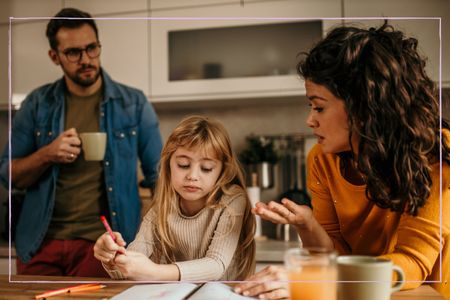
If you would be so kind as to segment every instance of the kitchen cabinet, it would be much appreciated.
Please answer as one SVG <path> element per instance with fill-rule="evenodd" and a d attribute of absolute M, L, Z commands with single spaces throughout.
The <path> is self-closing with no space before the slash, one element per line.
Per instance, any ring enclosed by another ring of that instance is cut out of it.
<path fill-rule="evenodd" d="M 33 20 L 29 21 L 23 20 L 18 20 L 13 23 L 11 30 L 12 39 L 11 48 L 12 53 L 11 60 L 11 69 L 12 93 L 22 98 L 34 89 L 42 85 L 53 81 L 62 76 L 60 67 L 53 64 L 48 56 L 49 45 L 45 35 L 45 32 L 48 20 Z"/>
<path fill-rule="evenodd" d="M 97 0 L 93 1 L 79 0 L 64 0 L 65 7 L 75 7 L 84 11 L 88 12 L 94 16 L 103 15 L 107 14 L 109 17 L 113 14 L 117 14 L 121 15 L 125 13 L 138 13 L 145 12 L 149 9 L 148 4 L 151 1 L 143 0 L 130 0 L 126 1 L 120 0 Z M 167 2 L 173 2 L 172 0 Z M 116 17 L 121 17 L 119 16 L 113 16 Z"/>
<path fill-rule="evenodd" d="M 51 17 L 63 7 L 75 7 L 86 11 L 94 16 L 117 18 L 106 20 L 96 20 L 102 45 L 102 65 L 114 79 L 125 84 L 139 88 L 147 95 L 149 94 L 149 60 L 148 45 L 149 35 L 146 17 L 148 17 L 148 0 L 140 0 L 125 1 L 117 0 L 98 0 L 94 1 L 72 0 L 63 1 L 43 0 L 38 2 L 31 0 L 7 0 L 0 3 L 0 14 L 2 18 L 0 28 L 2 43 L 0 66 L 3 74 L 8 74 L 8 44 L 9 16 L 22 17 Z M 11 74 L 13 98 L 19 102 L 30 92 L 37 87 L 56 80 L 63 75 L 59 66 L 54 66 L 47 54 L 49 47 L 45 32 L 48 20 L 30 20 L 12 20 L 12 44 Z M 0 82 L 0 109 L 6 109 L 8 102 L 8 79 Z"/>
<path fill-rule="evenodd" d="M 3 274 L 9 274 L 9 258 L 7 257 L 5 258 L 0 258 L 0 275 Z M 11 275 L 15 275 L 16 273 L 16 260 L 17 259 L 13 258 L 11 260 Z"/>
<path fill-rule="evenodd" d="M 150 9 L 153 11 L 159 10 L 176 9 L 183 9 L 196 7 L 203 6 L 208 6 L 228 4 L 235 5 L 242 5 L 240 0 L 178 0 L 174 1 L 160 0 L 150 0 Z M 245 0 L 244 5 L 249 1 Z"/>
<path fill-rule="evenodd" d="M 41 0 L 37 1 L 33 0 L 2 0 L 0 6 L 0 21 L 3 26 L 4 22 L 7 25 L 10 17 L 46 17 L 51 16 L 57 11 L 63 7 L 61 1 L 47 0 Z"/>
<path fill-rule="evenodd" d="M 183 9 L 203 6 L 203 7 L 207 6 L 222 5 L 226 4 L 236 6 L 245 6 L 251 3 L 260 2 L 278 2 L 281 6 L 285 0 L 178 0 L 174 1 L 160 0 L 150 0 L 150 9 L 153 11 L 159 10 L 176 9 Z"/>
<path fill-rule="evenodd" d="M 9 257 L 10 253 L 9 252 L 9 245 L 7 241 L 0 240 L 0 274 L 9 274 L 9 266 L 10 262 Z M 14 247 L 11 250 L 11 274 L 16 274 L 16 253 Z"/>
<path fill-rule="evenodd" d="M 396 17 L 441 17 L 442 40 L 437 33 L 439 29 L 439 19 L 393 20 L 389 21 L 419 39 L 420 50 L 428 57 L 427 71 L 434 80 L 439 81 L 439 46 L 442 41 L 442 87 L 450 87 L 450 52 L 446 47 L 450 42 L 450 32 L 443 29 L 450 27 L 450 2 L 446 0 L 431 0 L 424 6 L 421 0 L 372 1 L 366 0 L 263 0 L 179 0 L 175 1 L 155 0 L 134 0 L 129 2 L 100 0 L 96 1 L 68 0 L 63 3 L 49 0 L 44 0 L 44 5 L 38 5 L 30 0 L 9 1 L 0 3 L 0 34 L 4 45 L 8 45 L 9 16 L 25 17 L 40 16 L 50 16 L 63 7 L 75 6 L 90 12 L 96 17 L 129 18 L 125 20 L 97 20 L 102 45 L 102 64 L 115 80 L 142 89 L 152 102 L 178 103 L 186 101 L 224 99 L 262 98 L 266 99 L 296 97 L 305 93 L 303 83 L 295 73 L 295 65 L 298 60 L 297 53 L 308 48 L 336 24 L 347 23 L 379 24 L 380 21 L 332 19 L 342 17 Z M 12 92 L 22 97 L 38 86 L 55 80 L 61 76 L 60 68 L 52 65 L 47 55 L 48 45 L 44 32 L 48 20 L 14 20 L 12 31 Z M 4 110 L 8 101 L 8 81 L 0 82 L 0 105 Z M 8 70 L 8 48 L 3 46 L 0 50 L 0 67 L 4 75 Z M 144 20 L 150 16 L 154 20 Z"/>
<path fill-rule="evenodd" d="M 9 274 L 9 258 L 7 257 L 4 257 L 0 258 L 0 274 Z M 11 275 L 16 275 L 17 271 L 16 270 L 16 260 L 15 258 L 11 258 Z"/>
<path fill-rule="evenodd" d="M 418 47 L 420 52 L 428 58 L 426 68 L 428 74 L 434 81 L 439 82 L 440 55 L 442 52 L 441 72 L 442 70 L 442 87 L 450 88 L 450 31 L 446 29 L 450 28 L 450 1 L 446 0 L 433 0 L 427 1 L 426 6 L 422 0 L 382 0 L 378 1 L 362 0 L 344 0 L 343 5 L 344 17 L 378 17 L 382 18 L 389 17 L 400 17 L 405 19 L 390 19 L 389 23 L 395 27 L 405 32 L 408 36 L 412 36 L 418 39 Z M 373 21 L 363 20 L 347 20 L 346 23 L 363 23 L 371 26 L 381 24 L 381 20 Z M 435 18 L 433 19 L 422 19 L 424 18 Z"/>
<path fill-rule="evenodd" d="M 98 0 L 94 1 L 76 0 L 64 0 L 65 7 L 75 7 L 88 12 L 95 17 L 106 18 L 96 20 L 99 32 L 99 38 L 102 45 L 102 52 L 101 59 L 102 65 L 115 81 L 143 90 L 144 94 L 149 95 L 149 65 L 150 65 L 148 52 L 149 40 L 148 24 L 149 6 L 150 1 L 144 0 L 133 0 L 129 1 L 115 0 Z"/>
<path fill-rule="evenodd" d="M 114 15 L 114 19 L 102 19 L 96 20 L 99 31 L 99 38 L 102 45 L 102 53 L 101 57 L 102 65 L 114 80 L 143 90 L 144 94 L 149 95 L 149 60 L 148 49 L 149 41 L 147 11 L 143 10 L 142 12 L 118 14 Z M 12 30 L 12 49 L 11 68 L 12 92 L 14 96 L 21 100 L 34 89 L 44 84 L 55 81 L 62 76 L 61 68 L 53 64 L 47 55 L 49 47 L 45 32 L 48 20 L 18 20 L 13 23 Z M 3 100 L 2 107 L 6 107 L 8 96 L 6 81 Z M 50 15 L 54 15 L 60 8 L 56 8 Z M 5 58 L 7 64 L 7 54 Z"/>
<path fill-rule="evenodd" d="M 148 28 L 147 11 L 140 12 L 114 15 L 115 18 L 125 18 L 121 19 L 96 20 L 99 32 L 99 38 L 102 45 L 101 63 L 110 76 L 116 81 L 139 89 L 143 91 L 145 95 L 149 95 L 149 70 L 151 67 L 148 52 L 149 38 Z"/>
<path fill-rule="evenodd" d="M 320 20 L 315 17 L 340 17 L 340 2 L 335 0 L 321 0 L 319 1 L 285 1 L 251 2 L 242 6 L 235 3 L 167 10 L 152 10 L 150 25 L 150 97 L 153 102 L 174 102 L 191 100 L 293 96 L 305 94 L 303 83 L 295 73 L 296 57 L 299 51 L 308 49 L 311 45 L 322 37 L 324 31 L 338 22 L 334 20 Z M 260 68 L 264 63 L 266 67 Z"/>
<path fill-rule="evenodd" d="M 9 62 L 8 52 L 9 38 L 10 17 L 47 17 L 52 15 L 57 11 L 62 8 L 61 2 L 52 0 L 32 1 L 34 0 L 6 0 L 0 2 L 0 71 L 3 76 L 0 85 L 0 109 L 7 109 L 9 96 L 9 82 L 8 78 Z M 13 44 L 12 55 L 14 62 L 11 62 L 11 75 L 13 79 L 18 77 L 19 74 L 25 74 L 29 75 L 31 67 L 35 70 L 41 70 L 44 60 L 48 68 L 47 46 L 42 53 L 36 53 L 41 45 L 48 45 L 45 39 L 45 26 L 41 25 L 46 22 L 33 20 L 21 21 L 14 18 L 11 22 L 13 28 L 12 35 L 14 42 Z M 21 81 L 13 81 L 13 88 L 21 86 L 23 82 L 38 80 L 41 77 L 47 78 L 48 72 L 41 72 L 30 78 L 30 76 L 21 77 Z M 26 72 L 17 71 L 16 67 L 19 60 Z M 26 42 L 19 47 L 14 47 L 15 43 L 22 41 Z M 18 36 L 26 33 L 26 36 Z"/>

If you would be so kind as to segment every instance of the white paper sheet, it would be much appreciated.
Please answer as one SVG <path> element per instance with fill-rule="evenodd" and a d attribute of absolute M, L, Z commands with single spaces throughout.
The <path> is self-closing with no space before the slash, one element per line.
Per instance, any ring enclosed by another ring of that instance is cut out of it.
<path fill-rule="evenodd" d="M 189 283 L 169 283 L 165 284 L 138 284 L 122 292 L 111 298 L 111 300 L 181 300 L 192 290 L 197 286 L 197 284 Z M 189 298 L 189 300 L 234 300 L 255 299 L 257 298 L 244 297 L 233 292 L 231 287 L 225 284 L 218 282 L 208 282 Z"/>

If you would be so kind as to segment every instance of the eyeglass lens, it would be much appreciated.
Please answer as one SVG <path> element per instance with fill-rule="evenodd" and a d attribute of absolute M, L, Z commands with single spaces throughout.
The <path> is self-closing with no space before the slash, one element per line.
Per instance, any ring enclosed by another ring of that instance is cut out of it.
<path fill-rule="evenodd" d="M 84 48 L 70 48 L 63 51 L 69 61 L 73 62 L 77 62 L 81 59 L 82 53 L 84 50 L 90 59 L 95 58 L 99 56 L 101 51 L 101 45 L 96 43 L 95 44 L 91 44 L 87 46 L 83 49 Z"/>

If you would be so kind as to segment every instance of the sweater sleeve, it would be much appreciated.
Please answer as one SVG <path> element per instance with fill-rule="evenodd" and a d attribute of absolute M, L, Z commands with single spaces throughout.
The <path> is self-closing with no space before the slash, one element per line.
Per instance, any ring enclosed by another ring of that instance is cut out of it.
<path fill-rule="evenodd" d="M 396 245 L 393 252 L 382 256 L 389 259 L 404 270 L 407 281 L 403 288 L 408 289 L 415 288 L 421 285 L 423 281 L 427 280 L 440 281 L 439 271 L 440 263 L 439 257 L 442 245 L 442 263 L 448 263 L 450 226 L 450 166 L 444 163 L 442 169 L 442 202 L 440 195 L 440 175 L 439 164 L 433 165 L 432 178 L 432 185 L 430 195 L 425 206 L 419 209 L 418 215 L 414 217 L 405 213 L 400 220 L 397 232 L 398 236 Z M 443 277 L 441 281 L 446 282 L 449 277 L 447 268 L 442 268 Z M 437 283 L 433 283 L 438 290 L 445 288 Z"/>
<path fill-rule="evenodd" d="M 154 243 L 153 234 L 152 228 L 155 215 L 151 209 L 144 217 L 139 230 L 134 241 L 133 241 L 128 245 L 127 250 L 139 252 L 144 254 L 148 257 L 152 256 Z M 102 263 L 104 268 L 110 276 L 111 278 L 119 280 L 120 279 L 126 279 L 124 275 L 116 268 L 110 268 L 106 265 Z"/>
<path fill-rule="evenodd" d="M 326 165 L 323 156 L 320 145 L 316 144 L 308 154 L 307 163 L 308 174 L 307 175 L 307 187 L 311 195 L 311 201 L 313 209 L 313 214 L 316 219 L 322 226 L 334 243 L 334 247 L 339 254 L 350 254 L 351 250 L 341 233 L 339 220 L 334 206 L 332 197 L 327 185 L 327 172 L 332 174 L 328 176 L 334 176 L 333 166 Z"/>
<path fill-rule="evenodd" d="M 153 254 L 154 244 L 155 243 L 153 233 L 154 221 L 156 216 L 153 210 L 149 210 L 144 217 L 137 234 L 135 239 L 128 245 L 127 250 L 135 251 L 142 253 L 148 257 L 149 257 Z"/>
<path fill-rule="evenodd" d="M 222 276 L 229 266 L 236 250 L 242 226 L 243 217 L 246 204 L 246 198 L 242 193 L 233 198 L 231 202 L 227 204 L 222 212 L 214 232 L 214 235 L 208 248 L 206 255 L 202 258 L 188 261 L 176 262 L 180 272 L 180 281 L 193 280 L 219 280 Z"/>

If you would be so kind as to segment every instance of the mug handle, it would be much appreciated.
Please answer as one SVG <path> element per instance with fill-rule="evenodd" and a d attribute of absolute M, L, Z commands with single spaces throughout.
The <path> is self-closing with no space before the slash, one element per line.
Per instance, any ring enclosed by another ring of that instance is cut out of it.
<path fill-rule="evenodd" d="M 401 289 L 403 286 L 405 282 L 405 278 L 403 270 L 398 266 L 393 264 L 392 269 L 397 275 L 397 281 L 391 289 L 391 293 L 395 292 Z"/>

